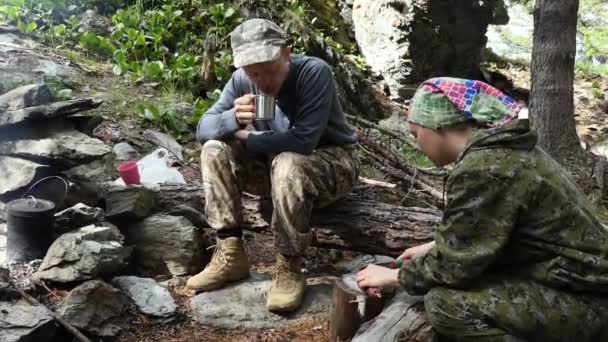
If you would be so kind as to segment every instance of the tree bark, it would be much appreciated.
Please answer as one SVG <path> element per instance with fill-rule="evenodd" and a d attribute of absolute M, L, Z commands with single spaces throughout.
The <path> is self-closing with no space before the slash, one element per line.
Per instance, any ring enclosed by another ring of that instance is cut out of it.
<path fill-rule="evenodd" d="M 424 302 L 422 297 L 412 297 L 403 291 L 395 296 L 391 302 L 385 308 L 379 316 L 363 324 L 351 342 L 365 342 L 369 341 L 382 342 L 396 342 L 400 341 L 417 342 L 425 342 L 434 340 L 431 325 L 426 316 L 424 309 Z"/>
<path fill-rule="evenodd" d="M 355 283 L 356 289 L 351 286 L 344 280 L 346 276 L 355 279 L 356 275 L 350 274 L 335 281 L 332 293 L 332 303 L 329 318 L 330 341 L 333 342 L 350 340 L 358 330 L 361 324 L 377 316 L 382 310 L 382 299 L 378 297 L 368 296 Z"/>
<path fill-rule="evenodd" d="M 409 208 L 391 205 L 376 201 L 359 199 L 351 196 L 343 199 L 327 207 L 313 210 L 311 222 L 314 232 L 313 246 L 354 250 L 364 253 L 397 256 L 407 248 L 431 241 L 433 228 L 440 222 L 440 211 L 413 207 Z M 163 185 L 153 189 L 155 206 L 154 212 L 170 212 L 176 208 L 180 208 L 180 212 L 185 213 L 184 207 L 189 207 L 199 213 L 204 213 L 204 190 L 201 186 L 181 185 Z M 270 228 L 271 203 L 249 196 L 243 196 L 243 228 L 259 232 L 268 232 Z M 121 197 L 120 208 L 139 208 L 141 205 L 124 203 L 128 200 L 135 200 L 144 197 L 128 193 L 144 191 L 141 187 L 131 187 L 127 188 L 114 186 L 103 190 L 99 196 L 103 199 Z M 107 206 L 115 202 L 106 202 L 106 212 L 112 212 L 116 209 Z M 196 218 L 191 221 L 196 221 L 207 226 L 203 219 Z M 120 209 L 123 216 L 129 214 Z"/>
<path fill-rule="evenodd" d="M 563 0 L 559 1 L 545 0 L 536 0 L 534 12 L 534 33 L 531 72 L 532 79 L 530 113 L 533 125 L 539 134 L 539 143 L 542 148 L 556 159 L 567 159 L 574 154 L 582 154 L 582 149 L 576 131 L 574 116 L 573 94 L 574 68 L 576 49 L 576 36 L 577 16 L 579 0 Z"/>
<path fill-rule="evenodd" d="M 577 16 L 580 0 L 536 0 L 534 12 L 534 31 L 531 73 L 532 80 L 530 106 L 530 119 L 539 136 L 539 146 L 564 166 L 572 174 L 582 191 L 597 201 L 608 198 L 606 160 L 582 149 L 576 130 L 573 99 L 574 68 L 576 51 Z"/>

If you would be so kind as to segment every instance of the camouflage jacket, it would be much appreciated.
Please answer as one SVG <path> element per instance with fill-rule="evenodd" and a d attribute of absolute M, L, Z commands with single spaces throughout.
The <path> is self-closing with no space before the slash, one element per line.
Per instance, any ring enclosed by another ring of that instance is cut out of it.
<path fill-rule="evenodd" d="M 591 204 L 563 168 L 536 145 L 538 135 L 530 129 L 528 120 L 518 120 L 499 128 L 479 131 L 471 140 L 448 178 L 446 207 L 441 223 L 434 233 L 435 246 L 425 255 L 405 264 L 399 272 L 400 283 L 411 294 L 424 294 L 434 286 L 464 288 L 473 285 L 478 278 L 491 275 L 533 280 L 554 288 L 595 293 L 608 293 L 608 230 L 599 220 Z"/>

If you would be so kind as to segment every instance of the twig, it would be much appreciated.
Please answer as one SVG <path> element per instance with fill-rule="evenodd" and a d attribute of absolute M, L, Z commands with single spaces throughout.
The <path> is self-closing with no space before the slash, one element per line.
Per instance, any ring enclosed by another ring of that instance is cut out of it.
<path fill-rule="evenodd" d="M 392 189 L 398 186 L 396 184 L 379 181 L 363 177 L 360 176 L 358 179 L 361 183 L 367 184 L 373 186 L 377 186 L 386 188 L 391 189 Z"/>
<path fill-rule="evenodd" d="M 59 296 L 46 285 L 44 281 L 40 280 L 38 281 L 34 281 L 34 283 L 41 286 L 50 294 L 54 297 L 56 298 L 60 298 L 60 296 Z"/>
<path fill-rule="evenodd" d="M 84 335 L 77 329 L 68 323 L 56 313 L 27 293 L 17 286 L 13 284 L 13 286 L 16 290 L 26 301 L 32 305 L 37 306 L 41 306 L 56 320 L 65 328 L 73 334 L 79 341 L 84 342 L 93 342 Z"/>
<path fill-rule="evenodd" d="M 366 127 L 375 129 L 387 135 L 404 143 L 417 150 L 419 150 L 418 146 L 410 140 L 404 137 L 400 134 L 392 130 L 386 129 L 382 127 L 377 124 L 362 118 L 361 118 L 347 114 L 344 114 L 347 118 Z"/>

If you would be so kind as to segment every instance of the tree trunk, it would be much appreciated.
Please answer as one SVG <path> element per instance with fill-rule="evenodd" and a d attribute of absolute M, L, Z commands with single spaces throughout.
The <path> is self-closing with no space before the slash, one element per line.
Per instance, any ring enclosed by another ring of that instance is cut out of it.
<path fill-rule="evenodd" d="M 559 160 L 567 160 L 574 155 L 581 155 L 582 151 L 575 127 L 573 97 L 574 67 L 576 50 L 576 36 L 577 16 L 579 0 L 563 0 L 559 1 L 545 0 L 536 0 L 534 12 L 534 34 L 531 71 L 532 80 L 530 113 L 533 125 L 538 132 L 540 146 L 553 157 Z"/>
<path fill-rule="evenodd" d="M 583 149 L 578 138 L 574 116 L 573 91 L 577 20 L 579 0 L 536 0 L 534 12 L 534 34 L 531 71 L 532 83 L 531 87 L 530 114 L 533 126 L 539 134 L 539 145 L 550 155 L 568 169 L 583 192 L 595 199 L 602 199 L 606 197 L 607 189 L 606 174 L 606 161 Z M 598 195 L 591 195 L 596 191 Z"/>
<path fill-rule="evenodd" d="M 432 230 L 440 221 L 440 211 L 415 207 L 409 208 L 391 205 L 376 201 L 347 197 L 325 208 L 312 210 L 311 224 L 315 232 L 313 245 L 323 247 L 353 250 L 373 254 L 397 256 L 407 248 L 432 241 Z M 181 185 L 164 185 L 153 189 L 155 207 L 153 211 L 183 215 L 199 226 L 208 227 L 203 216 L 205 199 L 203 188 L 199 186 Z M 105 200 L 106 212 L 120 212 L 121 216 L 130 217 L 124 208 L 142 208 L 140 204 L 126 202 L 137 201 L 147 197 L 130 193 L 133 192 L 144 192 L 143 187 L 120 187 L 114 186 L 101 191 L 100 197 Z M 271 203 L 247 196 L 243 196 L 243 228 L 259 232 L 266 232 L 270 229 Z M 119 196 L 122 201 L 114 201 Z"/>

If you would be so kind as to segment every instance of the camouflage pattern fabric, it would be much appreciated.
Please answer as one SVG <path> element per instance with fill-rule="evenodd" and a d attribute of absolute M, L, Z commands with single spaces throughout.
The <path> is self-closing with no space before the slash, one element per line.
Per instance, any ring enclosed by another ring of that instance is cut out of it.
<path fill-rule="evenodd" d="M 234 66 L 238 68 L 249 65 L 254 64 L 272 61 L 279 58 L 282 48 L 286 46 L 286 33 L 274 23 L 268 20 L 256 18 L 245 21 L 231 32 L 231 45 L 233 52 Z"/>
<path fill-rule="evenodd" d="M 405 264 L 399 272 L 400 282 L 410 294 L 426 294 L 429 290 L 439 287 L 454 289 L 455 292 L 444 292 L 456 300 L 490 276 L 497 276 L 506 281 L 519 279 L 525 284 L 538 284 L 570 294 L 573 299 L 583 300 L 583 296 L 594 296 L 600 299 L 608 295 L 608 230 L 602 225 L 587 198 L 579 191 L 571 178 L 561 166 L 536 146 L 537 136 L 530 128 L 528 120 L 516 120 L 498 128 L 478 131 L 460 157 L 447 182 L 447 202 L 442 221 L 434 234 L 435 246 L 426 255 Z M 546 329 L 564 323 L 558 314 L 547 318 L 547 325 L 538 325 L 533 321 L 528 322 L 526 334 L 546 334 Z M 472 316 L 468 319 L 491 324 L 490 316 Z M 490 285 L 487 291 L 497 291 L 496 299 L 510 301 L 502 295 L 508 290 L 492 289 Z M 511 316 L 523 307 L 513 302 Z M 572 309 L 563 311 L 564 318 L 577 312 Z M 574 315 L 571 319 L 582 325 L 585 321 Z M 435 297 L 443 292 L 437 290 Z M 503 326 L 508 331 L 511 326 Z"/>
<path fill-rule="evenodd" d="M 335 146 L 316 149 L 310 156 L 289 152 L 283 152 L 273 157 L 255 156 L 250 153 L 238 142 L 226 142 L 211 140 L 203 145 L 201 157 L 202 173 L 206 200 L 205 209 L 208 223 L 213 229 L 238 228 L 241 224 L 242 215 L 241 192 L 246 191 L 260 196 L 271 195 L 274 208 L 271 223 L 275 240 L 275 246 L 281 254 L 288 256 L 302 255 L 311 242 L 312 236 L 309 224 L 310 215 L 313 207 L 322 207 L 327 206 L 350 192 L 358 177 L 359 165 L 354 146 Z"/>
<path fill-rule="evenodd" d="M 585 294 L 576 294 L 551 288 L 532 281 L 516 279 L 491 278 L 481 279 L 465 289 L 453 289 L 445 287 L 434 287 L 425 297 L 425 311 L 437 335 L 435 339 L 439 341 L 512 342 L 519 341 L 608 341 L 608 298 L 599 298 Z"/>

